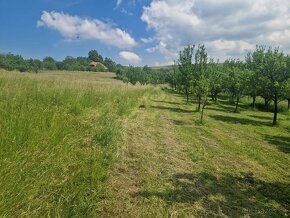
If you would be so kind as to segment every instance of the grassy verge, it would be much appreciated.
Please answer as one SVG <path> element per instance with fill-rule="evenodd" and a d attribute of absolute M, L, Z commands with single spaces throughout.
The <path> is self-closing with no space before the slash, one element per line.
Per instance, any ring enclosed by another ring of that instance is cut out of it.
<path fill-rule="evenodd" d="M 82 216 L 86 217 L 95 214 L 99 201 L 105 193 L 105 182 L 117 149 L 121 132 L 121 124 L 123 117 L 129 113 L 136 105 L 141 97 L 148 91 L 148 87 L 135 87 L 127 86 L 112 79 L 113 74 L 77 73 L 55 73 L 25 74 L 0 72 L 0 216 L 9 217 L 37 217 L 46 216 L 57 217 Z"/>

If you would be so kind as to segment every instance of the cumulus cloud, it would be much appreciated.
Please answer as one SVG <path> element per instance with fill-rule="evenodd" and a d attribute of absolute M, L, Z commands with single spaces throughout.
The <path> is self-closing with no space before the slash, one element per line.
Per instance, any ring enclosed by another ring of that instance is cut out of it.
<path fill-rule="evenodd" d="M 46 27 L 57 31 L 65 38 L 71 40 L 78 39 L 83 40 L 94 39 L 106 44 L 116 47 L 124 49 L 125 48 L 132 48 L 137 44 L 133 37 L 125 31 L 118 28 L 109 23 L 106 23 L 96 19 L 92 20 L 92 19 L 81 18 L 77 16 L 72 16 L 68 14 L 61 12 L 57 12 L 53 11 L 51 12 L 43 11 L 40 19 L 37 23 L 37 27 Z"/>
<path fill-rule="evenodd" d="M 141 57 L 140 57 L 136 54 L 132 52 L 126 51 L 121 51 L 119 54 L 120 58 L 122 58 L 122 59 L 131 63 L 137 64 L 141 62 L 142 61 Z"/>
<path fill-rule="evenodd" d="M 159 41 L 156 46 L 147 49 L 148 52 L 159 52 L 169 60 L 173 58 L 182 47 L 189 44 L 205 43 L 210 55 L 227 58 L 230 57 L 243 57 L 246 51 L 254 48 L 256 44 L 263 44 L 276 46 L 278 45 L 283 49 L 290 49 L 288 43 L 290 35 L 290 1 L 288 0 L 223 0 L 181 0 L 177 1 L 173 0 L 152 0 L 149 6 L 143 8 L 143 13 L 140 19 L 147 24 L 147 29 L 155 32 L 154 38 Z"/>

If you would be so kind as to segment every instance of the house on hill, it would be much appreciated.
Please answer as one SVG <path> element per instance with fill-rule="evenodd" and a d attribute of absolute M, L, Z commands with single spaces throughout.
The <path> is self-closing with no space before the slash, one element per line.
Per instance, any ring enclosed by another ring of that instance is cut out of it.
<path fill-rule="evenodd" d="M 108 68 L 103 64 L 99 62 L 97 62 L 93 61 L 89 63 L 89 66 L 94 67 L 100 66 L 106 70 L 108 70 Z"/>

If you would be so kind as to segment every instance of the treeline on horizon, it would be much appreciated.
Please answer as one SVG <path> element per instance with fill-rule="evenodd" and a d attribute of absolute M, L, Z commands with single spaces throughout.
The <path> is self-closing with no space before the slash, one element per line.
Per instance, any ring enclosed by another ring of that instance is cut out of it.
<path fill-rule="evenodd" d="M 78 71 L 84 71 L 103 72 L 108 71 L 113 72 L 117 72 L 117 68 L 122 68 L 123 66 L 115 63 L 112 59 L 108 58 L 103 58 L 96 50 L 92 50 L 88 52 L 88 57 L 79 57 L 75 58 L 71 56 L 67 56 L 63 61 L 57 61 L 51 57 L 46 57 L 42 60 L 36 59 L 25 59 L 20 55 L 15 55 L 10 53 L 6 54 L 0 54 L 0 69 L 4 69 L 9 71 L 16 70 L 22 72 L 31 72 L 36 73 L 42 70 L 55 70 Z M 90 64 L 92 61 L 97 62 L 97 65 L 92 67 Z"/>
<path fill-rule="evenodd" d="M 125 66 L 118 64 L 110 58 L 104 58 L 95 50 L 91 50 L 86 57 L 79 57 L 75 58 L 71 56 L 67 56 L 63 61 L 57 61 L 51 57 L 46 57 L 42 60 L 36 59 L 25 59 L 20 55 L 15 55 L 10 53 L 6 54 L 0 54 L 0 69 L 4 69 L 10 71 L 16 70 L 22 72 L 28 72 L 37 73 L 42 70 L 47 70 L 80 71 L 103 72 L 107 72 L 105 71 L 116 73 L 116 78 L 125 82 L 130 83 L 134 85 L 138 82 L 143 85 L 148 84 L 163 84 L 169 82 L 169 74 L 168 70 L 162 68 L 156 69 L 146 66 L 143 67 Z M 97 62 L 97 66 L 89 66 L 91 62 Z"/>

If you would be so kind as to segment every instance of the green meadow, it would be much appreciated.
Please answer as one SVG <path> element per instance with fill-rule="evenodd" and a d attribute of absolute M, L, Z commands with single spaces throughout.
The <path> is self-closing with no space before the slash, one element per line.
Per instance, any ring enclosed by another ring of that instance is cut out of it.
<path fill-rule="evenodd" d="M 59 72 L 42 72 L 37 74 L 0 71 L 0 217 L 285 217 L 289 216 L 290 202 L 290 117 L 286 102 L 279 103 L 278 125 L 272 126 L 273 112 L 250 108 L 250 100 L 243 98 L 240 105 L 239 113 L 234 113 L 235 106 L 225 97 L 220 97 L 216 103 L 211 102 L 205 107 L 203 124 L 200 123 L 200 113 L 196 111 L 197 104 L 193 98 L 188 104 L 184 97 L 164 87 L 126 84 L 115 79 L 115 75 L 110 73 Z M 258 98 L 256 106 L 263 105 Z"/>
<path fill-rule="evenodd" d="M 54 73 L 24 74 L 13 72 L 2 72 L 0 74 L 0 188 L 0 217 L 39 217 L 48 216 L 52 217 L 87 216 L 94 213 L 99 201 L 104 195 L 105 181 L 115 156 L 122 131 L 121 121 L 137 104 L 140 98 L 149 88 L 128 86 L 113 79 L 114 75 L 109 73 Z"/>

